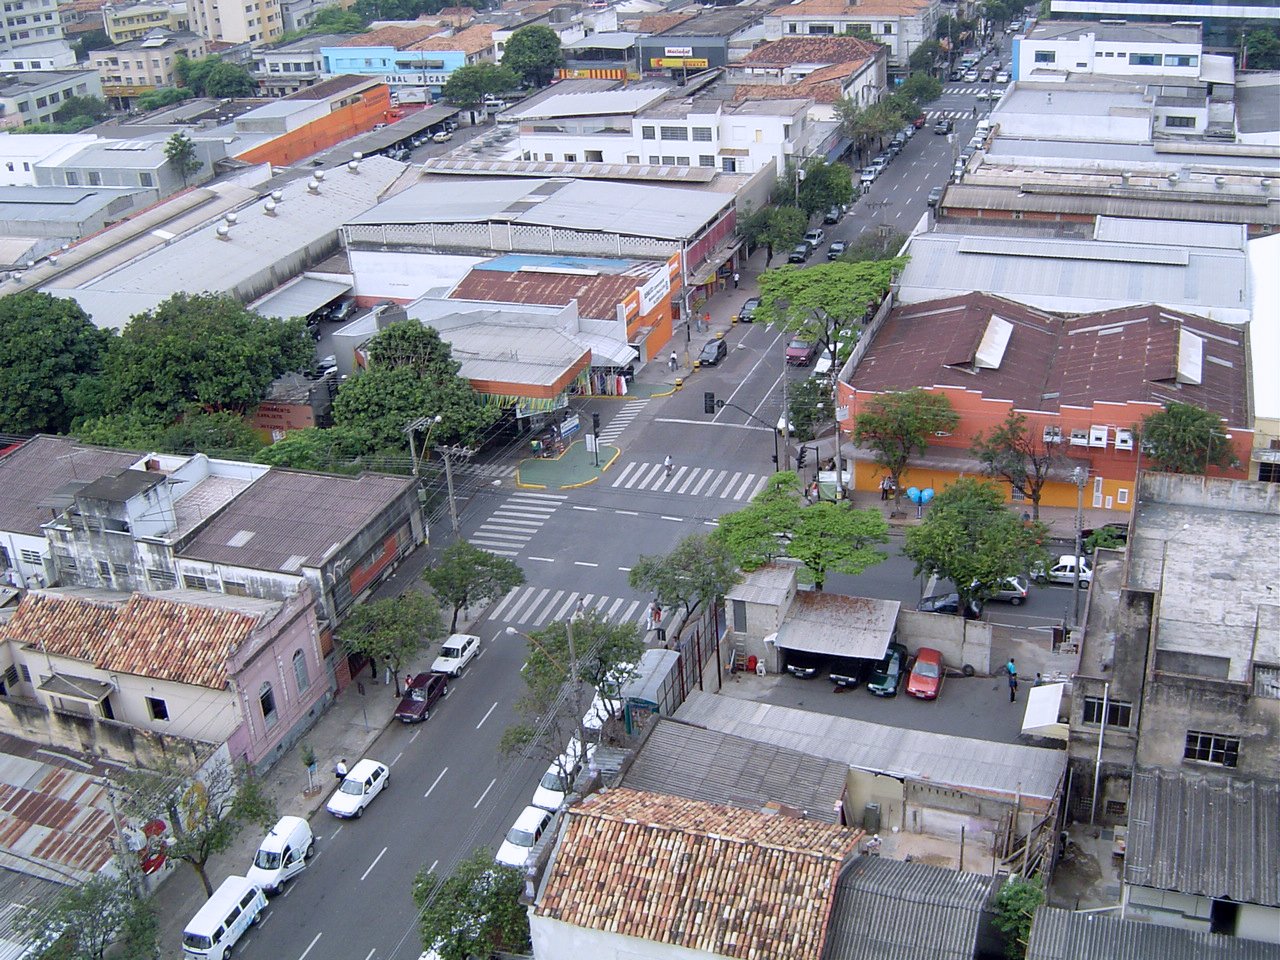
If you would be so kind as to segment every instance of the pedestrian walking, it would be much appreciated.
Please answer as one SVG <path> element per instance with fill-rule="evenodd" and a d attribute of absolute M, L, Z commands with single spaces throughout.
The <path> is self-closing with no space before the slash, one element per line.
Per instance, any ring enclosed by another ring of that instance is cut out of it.
<path fill-rule="evenodd" d="M 669 364 L 670 370 L 675 371 L 678 367 L 678 357 L 677 353 L 674 349 L 669 356 Z"/>
<path fill-rule="evenodd" d="M 580 617 L 586 613 L 585 602 L 585 598 L 580 597 L 577 602 L 575 614 Z"/>
<path fill-rule="evenodd" d="M 739 286 L 740 276 L 738 272 L 734 271 L 732 275 L 733 285 L 736 290 Z"/>
<path fill-rule="evenodd" d="M 1016 665 L 1013 657 L 1011 657 L 1006 664 L 1004 669 L 1007 674 L 1010 699 L 1011 703 L 1016 701 L 1016 697 L 1018 682 L 1018 674 Z"/>
<path fill-rule="evenodd" d="M 348 772 L 348 768 L 345 758 L 342 758 L 335 764 L 334 769 L 335 778 L 338 782 L 344 780 Z"/>
<path fill-rule="evenodd" d="M 672 458 L 669 454 L 664 459 L 664 465 L 666 476 L 670 477 L 672 474 L 674 466 Z"/>
<path fill-rule="evenodd" d="M 880 485 L 880 499 L 882 502 L 889 500 L 889 492 L 891 485 L 891 478 L 887 475 L 882 478 Z"/>
<path fill-rule="evenodd" d="M 976 104 L 972 107 L 972 117 L 977 119 L 978 113 L 978 108 Z"/>

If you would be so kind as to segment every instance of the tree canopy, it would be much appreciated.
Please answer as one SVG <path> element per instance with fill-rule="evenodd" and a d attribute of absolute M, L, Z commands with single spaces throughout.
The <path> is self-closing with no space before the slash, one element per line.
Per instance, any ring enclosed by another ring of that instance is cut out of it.
<path fill-rule="evenodd" d="M 369 601 L 358 607 L 350 614 L 342 628 L 341 641 L 347 649 L 372 659 L 383 661 L 393 672 L 396 695 L 400 694 L 400 671 L 404 664 L 418 655 L 428 642 L 445 636 L 436 599 L 411 591 L 399 596 Z"/>
<path fill-rule="evenodd" d="M 551 28 L 544 25 L 535 24 L 517 29 L 506 42 L 501 65 L 513 71 L 528 85 L 534 87 L 545 87 L 555 77 L 555 71 L 565 62 L 559 37 Z"/>
<path fill-rule="evenodd" d="M 808 225 L 805 215 L 796 207 L 783 205 L 767 207 L 757 211 L 747 218 L 742 229 L 747 242 L 754 247 L 765 246 L 768 251 L 767 262 L 771 260 L 775 251 L 787 249 L 800 241 Z"/>
<path fill-rule="evenodd" d="M 185 184 L 190 176 L 202 168 L 203 162 L 197 154 L 194 143 L 185 132 L 179 131 L 174 133 L 166 140 L 164 151 L 167 160 L 178 172 Z"/>
<path fill-rule="evenodd" d="M 478 548 L 463 540 L 457 540 L 444 550 L 435 564 L 423 571 L 422 578 L 432 589 L 437 599 L 452 608 L 450 631 L 456 631 L 460 611 L 467 607 L 480 605 L 499 597 L 525 582 L 525 576 L 518 564 L 511 560 Z"/>
<path fill-rule="evenodd" d="M 52 901 L 14 915 L 13 928 L 34 951 L 31 956 L 47 960 L 104 960 L 109 949 L 114 947 L 112 956 L 121 960 L 151 960 L 157 955 L 158 939 L 154 912 L 149 902 L 136 895 L 126 877 L 99 873 L 82 884 L 63 887 Z"/>
<path fill-rule="evenodd" d="M 992 483 L 964 476 L 945 488 L 932 502 L 922 524 L 907 530 L 904 552 L 915 564 L 915 575 L 928 574 L 951 580 L 964 602 L 990 596 L 1005 579 L 1028 572 L 1036 563 L 1044 563 L 1047 557 L 1040 545 L 1048 533 L 1040 523 L 1025 524 L 1006 506 L 1003 491 Z"/>
<path fill-rule="evenodd" d="M 803 178 L 798 189 L 800 209 L 810 216 L 826 210 L 830 207 L 848 204 L 853 197 L 852 171 L 847 165 L 839 163 L 829 163 L 819 158 L 806 163 L 803 168 Z"/>
<path fill-rule="evenodd" d="M 1170 401 L 1164 410 L 1147 415 L 1136 429 L 1146 457 L 1152 469 L 1171 473 L 1204 474 L 1210 465 L 1226 469 L 1239 465 L 1229 441 L 1229 431 L 1219 415 L 1190 404 Z"/>
<path fill-rule="evenodd" d="M 159 109 L 182 101 L 192 96 L 192 91 L 178 87 L 166 87 L 148 91 L 138 96 L 135 102 L 138 109 L 145 112 Z"/>
<path fill-rule="evenodd" d="M 1043 487 L 1048 480 L 1051 470 L 1066 461 L 1061 444 L 1047 437 L 1043 429 L 1028 427 L 1026 415 L 1011 410 L 1005 420 L 985 433 L 979 432 L 974 439 L 970 450 L 981 462 L 990 475 L 1007 480 L 1013 488 L 1032 504 L 1032 518 L 1038 520 Z"/>
<path fill-rule="evenodd" d="M 798 520 L 801 484 L 796 472 L 782 471 L 772 475 L 746 508 L 721 516 L 718 526 L 712 536 L 726 546 L 742 569 L 746 571 L 755 570 L 786 554 L 786 541 Z"/>
<path fill-rule="evenodd" d="M 633 564 L 628 577 L 631 587 L 653 594 L 664 608 L 682 606 L 687 618 L 701 605 L 711 605 L 741 578 L 733 555 L 722 542 L 703 534 L 693 534 L 684 538 L 666 555 L 640 556 Z"/>
<path fill-rule="evenodd" d="M 216 54 L 193 60 L 179 56 L 175 61 L 175 72 L 179 84 L 191 90 L 195 95 L 221 98 L 244 97 L 252 96 L 256 91 L 256 82 L 251 74 L 244 68 L 224 60 Z"/>
<path fill-rule="evenodd" d="M 953 430 L 959 419 L 946 395 L 918 388 L 906 391 L 882 393 L 867 400 L 855 420 L 854 441 L 872 450 L 878 464 L 885 468 L 895 485 L 895 511 L 900 502 L 903 488 L 902 480 L 912 456 L 924 453 L 935 432 Z"/>
<path fill-rule="evenodd" d="M 98 377 L 111 337 L 106 332 L 96 329 L 76 301 L 31 291 L 0 297 L 0 432 L 17 434 L 65 432 L 83 409 L 85 399 L 80 390 L 80 381 Z"/>
<path fill-rule="evenodd" d="M 1045 894 L 1041 884 L 1035 881 L 1011 875 L 997 893 L 995 915 L 992 923 L 1005 937 L 1005 953 L 1009 960 L 1021 960 L 1025 957 L 1034 916 L 1038 907 L 1045 902 Z"/>
<path fill-rule="evenodd" d="M 815 438 L 820 424 L 829 424 L 834 421 L 835 411 L 831 378 L 816 374 L 793 384 L 788 399 L 790 424 L 795 437 L 803 442 Z M 838 370 L 839 355 L 833 367 Z M 843 345 L 838 354 L 845 352 Z"/>
<path fill-rule="evenodd" d="M 1244 38 L 1245 63 L 1250 70 L 1273 70 L 1280 69 L 1280 34 L 1272 27 L 1265 26 L 1251 30 Z"/>
<path fill-rule="evenodd" d="M 92 96 L 79 96 L 73 95 L 65 98 L 53 115 L 56 122 L 67 122 L 81 118 L 85 118 L 94 123 L 98 122 L 110 114 L 110 109 L 106 101 L 101 98 Z"/>
<path fill-rule="evenodd" d="M 479 63 L 460 67 L 450 74 L 442 89 L 442 97 L 449 102 L 460 107 L 474 107 L 480 105 L 488 95 L 496 95 L 517 89 L 520 84 L 520 78 L 510 67 L 491 63 Z"/>
<path fill-rule="evenodd" d="M 524 886 L 522 871 L 494 863 L 490 850 L 478 848 L 455 868 L 447 877 L 422 869 L 415 878 L 411 895 L 420 912 L 419 927 L 424 948 L 444 960 L 469 960 L 473 957 L 490 957 L 496 952 L 527 954 L 531 948 L 527 908 L 520 901 Z"/>

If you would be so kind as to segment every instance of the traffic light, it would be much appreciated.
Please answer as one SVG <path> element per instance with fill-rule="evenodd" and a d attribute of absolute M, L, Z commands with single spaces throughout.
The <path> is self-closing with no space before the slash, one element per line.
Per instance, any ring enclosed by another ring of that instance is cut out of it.
<path fill-rule="evenodd" d="M 593 434 L 598 435 L 600 428 L 600 416 L 599 412 L 593 412 L 592 416 Z"/>
<path fill-rule="evenodd" d="M 778 464 L 778 454 L 773 454 L 770 459 L 776 467 Z"/>
<path fill-rule="evenodd" d="M 716 402 L 714 392 L 706 391 L 708 392 L 704 392 L 704 413 L 709 414 L 714 414 L 716 410 Z"/>
<path fill-rule="evenodd" d="M 798 450 L 796 464 L 797 469 L 802 469 L 805 465 L 808 449 L 807 447 L 801 446 Z"/>

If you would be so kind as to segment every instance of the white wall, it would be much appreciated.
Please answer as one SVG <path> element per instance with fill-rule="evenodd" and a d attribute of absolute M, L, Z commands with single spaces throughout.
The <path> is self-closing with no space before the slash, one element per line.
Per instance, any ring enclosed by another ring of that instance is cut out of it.
<path fill-rule="evenodd" d="M 0 137 L 0 186 L 35 185 L 35 168 L 37 164 L 50 159 L 55 155 L 68 156 L 99 139 L 95 135 L 83 134 L 43 134 L 21 135 L 2 133 Z"/>
<path fill-rule="evenodd" d="M 1079 35 L 1048 40 L 1018 39 L 1019 51 L 1016 61 L 1019 69 L 1019 79 L 1026 79 L 1030 72 L 1036 69 L 1090 74 L 1095 73 L 1116 76 L 1173 76 L 1197 79 L 1200 73 L 1201 43 L 1144 42 L 1132 41 L 1123 42 L 1100 40 L 1092 32 L 1083 32 Z M 1158 58 L 1158 63 L 1147 65 L 1131 63 L 1131 56 L 1153 55 Z M 1052 52 L 1055 58 L 1052 63 L 1036 62 L 1036 51 Z M 1190 57 L 1186 65 L 1178 65 L 1177 58 Z"/>
<path fill-rule="evenodd" d="M 571 925 L 551 918 L 538 916 L 531 907 L 529 911 L 530 930 L 534 956 L 539 960 L 636 960 L 717 960 L 723 955 Z"/>
<path fill-rule="evenodd" d="M 432 290 L 451 289 L 476 265 L 484 262 L 486 258 L 383 251 L 349 250 L 349 259 L 354 280 L 353 292 L 355 296 L 405 300 L 417 299 Z"/>
<path fill-rule="evenodd" d="M 9 585 L 16 586 L 42 587 L 48 585 L 45 561 L 49 555 L 49 543 L 42 534 L 37 536 L 19 533 L 5 532 L 0 535 L 3 540 L 3 545 L 14 568 L 23 582 L 19 584 L 12 583 L 12 570 Z M 24 556 L 24 552 L 32 555 L 30 559 Z M 34 560 L 37 555 L 41 558 L 38 562 Z"/>

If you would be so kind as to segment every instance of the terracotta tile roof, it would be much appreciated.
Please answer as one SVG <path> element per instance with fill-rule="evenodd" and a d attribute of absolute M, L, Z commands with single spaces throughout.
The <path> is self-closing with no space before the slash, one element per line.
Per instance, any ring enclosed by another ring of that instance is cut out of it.
<path fill-rule="evenodd" d="M 843 0 L 800 0 L 800 2 L 779 8 L 774 15 L 785 18 L 820 16 L 845 16 L 858 18 L 880 16 L 912 16 L 927 8 L 930 4 L 930 0 L 864 0 L 853 5 Z"/>
<path fill-rule="evenodd" d="M 635 31 L 642 34 L 657 34 L 677 26 L 697 15 L 693 13 L 665 13 L 649 15 L 640 19 Z"/>
<path fill-rule="evenodd" d="M 840 72 L 839 65 L 829 68 L 822 68 L 822 72 L 834 70 L 838 73 L 836 78 L 825 77 L 816 79 L 811 75 L 798 82 L 789 84 L 738 84 L 734 86 L 734 102 L 743 102 L 755 100 L 787 100 L 801 98 L 809 98 L 818 103 L 834 103 L 841 98 L 843 91 L 843 80 L 852 71 Z"/>
<path fill-rule="evenodd" d="M 800 63 L 830 64 L 864 60 L 876 56 L 882 48 L 879 44 L 856 37 L 818 36 L 783 37 L 785 38 L 758 46 L 735 65 L 756 66 L 774 65 L 783 66 Z"/>
<path fill-rule="evenodd" d="M 427 39 L 441 32 L 441 28 L 435 24 L 425 24 L 421 26 L 388 26 L 367 33 L 354 36 L 337 45 L 343 47 L 390 47 L 397 50 L 406 50 L 413 44 Z"/>
<path fill-rule="evenodd" d="M 617 320 L 617 306 L 630 292 L 643 285 L 656 270 L 646 263 L 641 275 L 629 273 L 589 276 L 565 274 L 474 269 L 466 276 L 449 295 L 453 299 L 564 306 L 576 298 L 580 317 L 599 320 Z"/>
<path fill-rule="evenodd" d="M 413 43 L 405 49 L 416 51 L 460 51 L 468 55 L 479 53 L 493 46 L 493 34 L 498 27 L 491 24 L 476 24 L 449 36 L 436 36 Z"/>
<path fill-rule="evenodd" d="M 567 811 L 568 821 L 534 912 L 570 924 L 734 958 L 786 958 L 790 960 L 820 960 L 840 867 L 854 852 L 862 832 L 814 821 L 753 813 L 718 804 L 621 788 L 595 794 Z"/>
<path fill-rule="evenodd" d="M 1063 319 L 995 296 L 975 293 L 894 308 L 848 382 L 857 390 L 875 392 L 906 389 L 916 386 L 950 385 L 1011 401 L 1020 409 L 1057 411 L 1063 404 L 1088 406 L 1097 401 L 1115 402 L 1180 400 L 1217 412 L 1239 427 L 1247 422 L 1245 333 L 1236 327 L 1149 304 Z M 1177 382 L 1179 344 L 1184 332 L 1200 340 L 1204 359 L 1199 365 L 1200 383 Z M 990 322 L 996 316 L 1013 325 L 1005 347 L 993 355 L 994 363 L 975 363 L 984 340 L 994 333 Z"/>
<path fill-rule="evenodd" d="M 225 665 L 233 647 L 250 637 L 258 618 L 239 612 L 135 594 L 122 604 L 62 595 L 31 593 L 25 596 L 3 631 L 3 636 L 16 642 L 36 645 L 51 654 L 86 661 L 101 669 L 222 690 L 227 684 Z"/>

